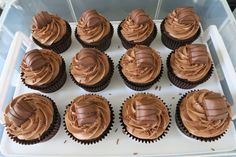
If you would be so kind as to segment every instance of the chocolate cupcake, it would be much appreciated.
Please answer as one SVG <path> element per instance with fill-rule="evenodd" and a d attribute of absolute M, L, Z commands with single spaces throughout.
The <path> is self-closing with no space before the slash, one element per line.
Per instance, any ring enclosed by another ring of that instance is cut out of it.
<path fill-rule="evenodd" d="M 182 46 L 177 49 L 168 56 L 167 61 L 168 77 L 171 82 L 176 86 L 183 89 L 188 89 L 193 88 L 202 83 L 208 80 L 211 76 L 213 71 L 213 67 L 212 62 L 208 54 L 206 46 L 202 44 L 192 44 L 190 45 Z"/>
<path fill-rule="evenodd" d="M 102 51 L 104 51 L 108 49 L 111 43 L 111 40 L 114 32 L 113 27 L 109 21 L 95 10 L 88 10 L 83 13 L 78 22 L 77 26 L 75 30 L 75 35 L 76 39 L 80 42 L 83 47 L 88 48 L 96 48 Z"/>
<path fill-rule="evenodd" d="M 111 129 L 113 125 L 114 121 L 114 114 L 111 106 L 107 100 L 101 96 L 97 95 L 89 94 L 85 95 L 82 95 L 77 97 L 67 106 L 64 117 L 64 126 L 67 133 L 73 140 L 79 143 L 84 144 L 93 144 L 98 142 L 105 138 Z"/>
<path fill-rule="evenodd" d="M 132 96 L 126 99 L 121 108 L 120 118 L 123 130 L 128 136 L 137 141 L 146 143 L 155 142 L 160 139 L 164 137 L 169 129 L 170 121 L 171 121 L 170 117 L 170 113 L 162 100 L 156 96 L 152 94 L 146 93 L 139 93 L 137 94 Z"/>
<path fill-rule="evenodd" d="M 60 115 L 56 106 L 54 102 L 49 98 L 45 96 L 35 93 L 27 93 L 14 98 L 6 108 L 5 110 L 4 117 L 6 130 L 10 138 L 17 143 L 25 145 L 30 145 L 46 141 L 52 138 L 57 132 L 60 126 L 61 118 L 60 120 Z"/>
<path fill-rule="evenodd" d="M 156 26 L 150 17 L 141 9 L 135 9 L 122 21 L 118 27 L 118 34 L 121 40 L 123 46 L 127 49 L 134 47 L 136 45 L 144 45 L 149 46 L 151 43 L 155 38 L 157 34 L 157 30 Z"/>
<path fill-rule="evenodd" d="M 162 63 L 161 58 L 158 53 L 153 49 L 149 47 L 142 45 L 136 45 L 136 46 L 127 50 L 127 51 L 121 58 L 118 66 L 120 74 L 124 81 L 126 85 L 130 88 L 134 90 L 140 91 L 148 89 L 160 79 L 162 75 L 163 71 L 163 67 Z"/>
<path fill-rule="evenodd" d="M 102 90 L 106 88 L 109 84 L 113 74 L 114 70 L 114 65 L 111 59 L 106 54 L 101 52 L 100 50 L 93 48 L 82 48 L 73 58 L 70 67 L 70 75 L 75 84 L 76 84 L 81 87 L 85 90 L 91 92 L 97 92 Z"/>
<path fill-rule="evenodd" d="M 174 10 L 162 21 L 161 26 L 161 39 L 163 44 L 167 47 L 173 50 L 181 46 L 183 46 L 187 44 L 190 44 L 198 38 L 201 32 L 200 26 L 199 23 L 199 18 L 195 13 L 193 7 L 179 7 L 181 8 L 177 8 Z"/>
<path fill-rule="evenodd" d="M 44 49 L 33 49 L 25 54 L 21 66 L 21 78 L 23 83 L 28 87 L 35 90 L 38 90 L 45 93 L 49 93 L 54 92 L 61 88 L 64 84 L 67 79 L 64 59 L 58 54 L 50 50 Z"/>
<path fill-rule="evenodd" d="M 48 12 L 44 11 L 42 11 L 33 16 L 32 23 L 32 37 L 34 42 L 39 46 L 46 49 L 50 49 L 58 53 L 61 53 L 65 51 L 70 47 L 71 43 L 71 28 L 68 22 L 56 15 L 49 14 Z"/>
<path fill-rule="evenodd" d="M 220 139 L 224 134 L 229 126 L 230 122 L 232 118 L 230 105 L 227 101 L 225 97 L 218 93 L 213 92 L 206 89 L 202 89 L 204 90 L 192 91 L 184 95 L 179 101 L 177 105 L 176 112 L 176 121 L 177 125 L 182 132 L 186 135 L 190 137 L 198 140 L 207 142 L 210 141 L 214 141 Z"/>

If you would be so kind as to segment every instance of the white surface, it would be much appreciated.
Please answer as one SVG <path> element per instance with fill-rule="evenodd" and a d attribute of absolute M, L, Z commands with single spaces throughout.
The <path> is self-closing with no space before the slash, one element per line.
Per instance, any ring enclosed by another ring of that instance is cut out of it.
<path fill-rule="evenodd" d="M 138 92 L 136 92 L 126 87 L 119 75 L 117 66 L 110 84 L 105 90 L 97 93 L 108 99 L 111 103 L 115 112 L 115 123 L 109 135 L 102 141 L 96 144 L 87 146 L 82 145 L 75 142 L 68 137 L 65 132 L 62 124 L 56 136 L 50 140 L 46 142 L 30 146 L 25 146 L 15 143 L 9 139 L 5 130 L 1 143 L 1 150 L 4 155 L 13 156 L 21 155 L 22 156 L 101 156 L 129 156 L 133 155 L 148 156 L 179 155 L 187 154 L 210 153 L 229 151 L 236 148 L 235 131 L 232 121 L 229 129 L 226 133 L 220 140 L 213 142 L 201 142 L 187 137 L 179 131 L 176 125 L 174 117 L 176 104 L 181 96 L 179 93 L 184 93 L 188 91 L 180 89 L 172 85 L 171 84 L 167 77 L 166 63 L 166 59 L 171 50 L 164 47 L 160 39 L 160 35 L 159 22 L 157 22 L 158 34 L 151 46 L 153 48 L 160 52 L 164 66 L 164 72 L 159 82 L 157 82 L 151 89 L 144 91 L 157 95 L 162 98 L 171 109 L 171 114 L 172 118 L 170 130 L 166 136 L 158 142 L 150 144 L 142 144 L 131 139 L 122 133 L 121 127 L 119 121 L 119 110 L 122 103 L 127 97 Z M 65 84 L 61 89 L 54 93 L 47 95 L 55 101 L 59 109 L 61 116 L 64 114 L 65 106 L 71 102 L 76 96 L 88 93 L 73 83 L 68 73 L 70 63 L 72 58 L 82 47 L 76 40 L 72 33 L 72 46 L 65 52 L 62 55 L 66 61 L 68 78 Z M 112 40 L 112 44 L 106 52 L 113 60 L 116 67 L 120 58 L 126 51 L 121 44 L 116 32 L 118 22 L 114 22 L 114 35 Z M 223 93 L 215 70 L 211 78 L 211 79 L 194 89 L 201 89 L 206 88 L 213 91 Z M 16 90 L 15 96 L 25 93 L 34 91 L 27 88 L 19 80 L 19 85 Z M 155 88 L 157 85 L 162 87 L 160 90 Z M 75 24 L 72 24 L 72 30 L 75 30 Z M 201 42 L 200 38 L 197 42 L 197 44 Z M 117 140 L 119 141 L 117 145 Z"/>

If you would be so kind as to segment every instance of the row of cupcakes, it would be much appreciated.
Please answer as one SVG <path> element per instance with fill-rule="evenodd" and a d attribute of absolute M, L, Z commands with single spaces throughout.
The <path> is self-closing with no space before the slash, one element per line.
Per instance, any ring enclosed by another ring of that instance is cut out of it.
<path fill-rule="evenodd" d="M 176 106 L 175 119 L 177 125 L 182 134 L 194 139 L 207 142 L 218 140 L 224 135 L 228 128 L 232 118 L 230 105 L 223 95 L 204 89 L 189 92 L 182 96 Z M 5 110 L 4 119 L 7 132 L 10 138 L 17 143 L 27 145 L 34 144 L 46 141 L 50 139 L 58 132 L 61 122 L 60 114 L 54 101 L 48 97 L 37 93 L 27 93 L 14 98 Z M 122 129 L 126 135 L 137 141 L 144 143 L 150 143 L 155 142 L 165 137 L 168 133 L 169 129 L 175 129 L 170 127 L 171 120 L 170 111 L 164 101 L 157 96 L 149 93 L 138 93 L 125 99 L 121 107 L 119 119 L 120 118 Z M 69 137 L 78 143 L 87 144 L 93 144 L 98 142 L 105 138 L 112 128 L 114 121 L 114 114 L 111 103 L 102 96 L 92 94 L 77 96 L 70 104 L 66 106 L 65 113 L 63 117 L 64 121 L 64 128 Z"/>
<path fill-rule="evenodd" d="M 63 86 L 67 78 L 65 61 L 59 54 L 47 49 L 35 49 L 26 53 L 21 64 L 21 77 L 22 81 L 27 87 L 47 93 L 56 91 Z M 180 88 L 187 89 L 193 88 L 209 79 L 213 70 L 213 66 L 205 45 L 201 44 L 192 44 L 190 45 L 182 46 L 178 48 L 169 55 L 166 62 L 169 80 L 175 85 Z M 118 65 L 118 70 L 126 85 L 130 88 L 134 90 L 140 91 L 148 89 L 157 82 L 161 78 L 163 71 L 163 63 L 159 54 L 157 51 L 149 47 L 141 45 L 137 45 L 132 48 L 129 48 L 121 58 Z M 71 78 L 75 84 L 90 92 L 97 92 L 106 88 L 110 83 L 114 70 L 114 65 L 112 59 L 106 54 L 95 48 L 82 48 L 73 58 L 70 64 L 69 71 Z"/>
<path fill-rule="evenodd" d="M 165 46 L 171 49 L 175 49 L 181 46 L 192 43 L 193 41 L 197 39 L 201 32 L 199 22 L 199 18 L 194 11 L 192 7 L 181 7 L 174 10 L 165 18 L 161 24 L 161 40 Z M 70 26 L 67 21 L 56 15 L 49 14 L 48 12 L 43 11 L 38 13 L 33 17 L 32 24 L 32 37 L 34 42 L 42 48 L 50 49 L 58 53 L 61 53 L 67 50 L 71 44 L 71 35 L 72 31 Z M 113 27 L 109 21 L 95 10 L 86 10 L 80 17 L 75 30 L 75 36 L 82 46 L 88 48 L 96 48 L 102 51 L 107 50 L 110 46 L 112 37 L 114 32 Z M 151 17 L 146 14 L 143 9 L 135 9 L 120 23 L 117 30 L 119 38 L 120 38 L 123 46 L 127 49 L 134 47 L 136 45 L 144 45 L 149 46 L 155 38 L 157 34 L 157 28 Z"/>

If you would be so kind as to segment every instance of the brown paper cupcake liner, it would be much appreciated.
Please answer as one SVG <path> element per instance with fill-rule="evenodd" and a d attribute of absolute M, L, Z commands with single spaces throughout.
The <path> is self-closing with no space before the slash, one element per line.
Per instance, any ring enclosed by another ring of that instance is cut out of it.
<path fill-rule="evenodd" d="M 22 78 L 23 74 L 22 72 L 21 74 L 21 79 L 25 86 L 29 87 L 28 88 L 40 91 L 44 93 L 51 93 L 56 91 L 60 89 L 65 83 L 67 78 L 66 71 L 66 67 L 64 59 L 61 56 L 62 60 L 62 64 L 61 64 L 59 72 L 57 76 L 51 83 L 39 86 L 37 86 L 29 85 L 25 83 L 25 79 L 23 77 Z"/>
<path fill-rule="evenodd" d="M 195 87 L 207 81 L 211 76 L 213 72 L 214 67 L 213 66 L 212 64 L 211 67 L 208 73 L 205 77 L 198 81 L 192 82 L 189 81 L 185 79 L 182 79 L 178 77 L 174 74 L 173 70 L 170 64 L 170 58 L 172 53 L 175 53 L 173 52 L 169 54 L 167 59 L 167 63 L 168 77 L 171 82 L 172 83 L 176 86 L 183 89 L 190 89 Z"/>
<path fill-rule="evenodd" d="M 41 44 L 41 43 L 34 38 L 32 36 L 32 38 L 34 42 L 35 43 L 42 48 L 49 49 L 53 50 L 54 51 L 59 54 L 65 52 L 70 46 L 72 42 L 71 37 L 71 33 L 72 31 L 70 26 L 68 22 L 65 21 L 66 23 L 67 30 L 65 35 L 62 38 L 62 39 L 53 44 L 48 46 L 48 45 Z"/>
<path fill-rule="evenodd" d="M 75 32 L 75 34 L 74 32 L 76 38 L 81 45 L 85 48 L 96 48 L 103 52 L 107 50 L 110 46 L 112 37 L 114 32 L 114 29 L 111 23 L 110 24 L 110 31 L 101 41 L 92 43 L 87 43 L 81 40 L 80 37 L 77 32 L 77 28 L 76 26 Z"/>
<path fill-rule="evenodd" d="M 200 26 L 199 29 L 196 34 L 192 37 L 184 40 L 180 40 L 176 38 L 170 36 L 168 32 L 166 32 L 164 27 L 165 19 L 162 21 L 160 28 L 161 26 L 161 39 L 163 44 L 168 48 L 174 50 L 179 47 L 182 46 L 187 45 L 185 44 L 190 44 L 194 41 L 200 36 L 201 32 Z"/>
<path fill-rule="evenodd" d="M 143 91 L 148 89 L 152 87 L 155 83 L 159 81 L 163 73 L 163 64 L 161 64 L 161 70 L 159 75 L 152 81 L 148 83 L 135 83 L 128 80 L 125 76 L 122 71 L 122 68 L 120 64 L 121 60 L 123 56 L 122 56 L 119 62 L 118 67 L 118 68 L 120 75 L 122 78 L 127 87 L 128 87 L 133 90 L 138 91 Z"/>
<path fill-rule="evenodd" d="M 154 29 L 148 38 L 141 42 L 139 42 L 129 41 L 125 39 L 121 32 L 121 25 L 124 20 L 119 24 L 117 31 L 119 37 L 121 41 L 124 48 L 128 49 L 134 47 L 136 45 L 143 45 L 150 46 L 150 45 L 155 38 L 157 34 L 157 28 L 155 24 L 154 25 Z"/>
<path fill-rule="evenodd" d="M 108 126 L 104 132 L 98 137 L 94 139 L 86 140 L 82 140 L 78 139 L 70 133 L 67 129 L 65 121 L 65 117 L 67 109 L 71 106 L 71 104 L 67 105 L 66 108 L 65 113 L 64 111 L 63 122 L 64 129 L 67 135 L 73 140 L 78 143 L 85 145 L 90 145 L 95 144 L 103 140 L 110 132 L 111 131 L 114 124 L 114 112 L 112 106 L 108 100 L 104 98 L 108 103 L 111 114 L 110 113 L 110 118 L 111 120 Z M 85 94 L 88 95 L 97 95 L 95 94 Z"/>
<path fill-rule="evenodd" d="M 109 71 L 107 75 L 100 81 L 94 85 L 85 85 L 78 82 L 76 80 L 72 74 L 70 73 L 72 72 L 69 72 L 72 80 L 75 84 L 87 91 L 90 92 L 98 92 L 103 90 L 109 85 L 114 72 L 114 64 L 110 57 L 107 55 L 109 63 Z"/>
<path fill-rule="evenodd" d="M 200 90 L 192 90 L 188 92 L 183 95 L 179 100 L 177 104 L 176 109 L 175 117 L 176 123 L 180 131 L 187 136 L 194 139 L 204 142 L 212 142 L 218 140 L 222 137 L 223 137 L 227 130 L 220 135 L 216 136 L 217 137 L 212 137 L 208 138 L 200 137 L 194 135 L 190 133 L 184 125 L 181 118 L 180 113 L 180 106 L 182 101 L 186 96 L 188 94 L 192 92 L 195 92 Z"/>
<path fill-rule="evenodd" d="M 31 145 L 39 143 L 48 141 L 49 140 L 55 136 L 58 131 L 60 127 L 61 122 L 61 118 L 59 112 L 55 103 L 52 99 L 44 95 L 41 95 L 51 100 L 53 107 L 54 111 L 53 115 L 53 119 L 52 123 L 48 129 L 49 130 L 45 131 L 39 139 L 29 140 L 23 140 L 18 138 L 13 135 L 11 135 L 8 131 L 7 133 L 10 138 L 15 142 L 23 145 Z"/>
<path fill-rule="evenodd" d="M 158 141 L 162 139 L 167 135 L 170 128 L 171 122 L 171 114 L 170 110 L 167 106 L 165 102 L 160 98 L 157 95 L 156 97 L 160 99 L 166 107 L 167 108 L 170 120 L 170 121 L 164 132 L 157 138 L 155 139 L 142 139 L 135 136 L 128 132 L 128 129 L 127 131 L 126 126 L 123 121 L 123 117 L 122 112 L 124 104 L 127 100 L 132 98 L 135 95 L 132 95 L 127 98 L 126 99 L 122 104 L 119 115 L 120 122 L 122 127 L 123 132 L 130 138 L 138 142 L 144 143 L 148 144 L 146 143 L 153 143 Z M 150 94 L 148 93 L 143 93 L 146 94 Z"/>

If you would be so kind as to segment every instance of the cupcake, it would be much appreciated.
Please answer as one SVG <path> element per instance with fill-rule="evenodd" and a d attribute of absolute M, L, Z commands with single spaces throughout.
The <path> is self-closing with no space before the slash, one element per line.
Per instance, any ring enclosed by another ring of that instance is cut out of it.
<path fill-rule="evenodd" d="M 67 21 L 55 15 L 50 14 L 46 11 L 42 11 L 33 16 L 32 23 L 32 37 L 34 42 L 39 46 L 46 49 L 50 49 L 58 53 L 61 53 L 65 51 L 70 47 L 71 43 L 71 28 Z"/>
<path fill-rule="evenodd" d="M 102 90 L 106 88 L 109 84 L 113 74 L 114 70 L 114 65 L 111 59 L 106 54 L 101 52 L 100 50 L 93 48 L 82 48 L 73 58 L 70 67 L 70 75 L 75 84 L 76 84 L 85 90 L 91 92 L 97 92 Z"/>
<path fill-rule="evenodd" d="M 192 91 L 184 95 L 179 101 L 177 105 L 176 112 L 176 121 L 177 125 L 182 132 L 186 135 L 190 137 L 198 140 L 207 142 L 208 141 L 214 141 L 221 138 L 228 128 L 232 118 L 230 105 L 227 101 L 225 97 L 218 93 L 213 92 L 206 89 L 196 91 Z"/>
<path fill-rule="evenodd" d="M 158 53 L 153 49 L 149 47 L 142 45 L 136 45 L 136 46 L 127 50 L 127 51 L 121 58 L 118 66 L 120 74 L 124 81 L 126 85 L 130 88 L 134 90 L 140 91 L 148 89 L 159 80 L 163 72 L 163 68 L 161 58 Z"/>
<path fill-rule="evenodd" d="M 40 91 L 45 93 L 49 93 L 54 92 L 61 88 L 64 84 L 67 79 L 64 59 L 58 54 L 50 50 L 44 49 L 33 49 L 25 54 L 21 66 L 21 78 L 23 83 L 28 87 L 32 89 Z"/>
<path fill-rule="evenodd" d="M 166 107 L 164 102 L 159 98 L 156 96 L 152 94 L 146 93 L 139 93 L 137 94 L 132 96 L 126 99 L 121 108 L 120 118 L 123 130 L 128 136 L 137 141 L 146 143 L 155 142 L 160 139 L 164 137 L 169 129 L 170 121 L 170 114 L 167 107 Z"/>
<path fill-rule="evenodd" d="M 155 38 L 157 34 L 157 29 L 154 23 L 150 17 L 141 9 L 135 9 L 122 21 L 118 27 L 118 35 L 120 38 L 123 46 L 127 49 L 134 47 L 136 45 L 144 45 L 149 46 L 151 43 Z"/>
<path fill-rule="evenodd" d="M 75 35 L 76 39 L 80 42 L 83 47 L 88 48 L 96 48 L 102 51 L 104 51 L 108 49 L 111 43 L 111 40 L 114 32 L 113 27 L 109 21 L 95 10 L 88 10 L 84 12 L 83 13 L 78 22 L 77 26 L 75 30 Z"/>
<path fill-rule="evenodd" d="M 161 39 L 163 44 L 167 47 L 173 50 L 181 46 L 183 46 L 187 44 L 190 44 L 200 36 L 201 31 L 199 23 L 199 18 L 195 13 L 193 7 L 179 7 L 181 8 L 177 8 L 174 10 L 162 21 L 161 26 Z"/>
<path fill-rule="evenodd" d="M 188 89 L 193 88 L 202 83 L 208 80 L 211 76 L 213 69 L 212 61 L 211 60 L 208 54 L 208 52 L 206 46 L 202 44 L 192 44 L 190 45 L 182 46 L 177 49 L 168 56 L 167 61 L 168 76 L 170 81 L 176 86 L 183 89 Z"/>
<path fill-rule="evenodd" d="M 112 126 L 114 122 L 114 114 L 111 106 L 107 100 L 101 96 L 97 95 L 88 94 L 86 95 L 82 95 L 77 97 L 67 106 L 64 117 L 64 126 L 67 133 L 70 137 L 71 138 L 75 141 L 82 144 L 93 144 L 98 142 L 105 138 L 111 129 Z"/>
<path fill-rule="evenodd" d="M 6 130 L 10 138 L 17 143 L 25 145 L 29 145 L 47 141 L 53 137 L 57 132 L 60 126 L 60 115 L 54 101 L 47 97 L 36 93 L 27 93 L 14 98 L 6 108 L 4 113 L 4 117 Z"/>

